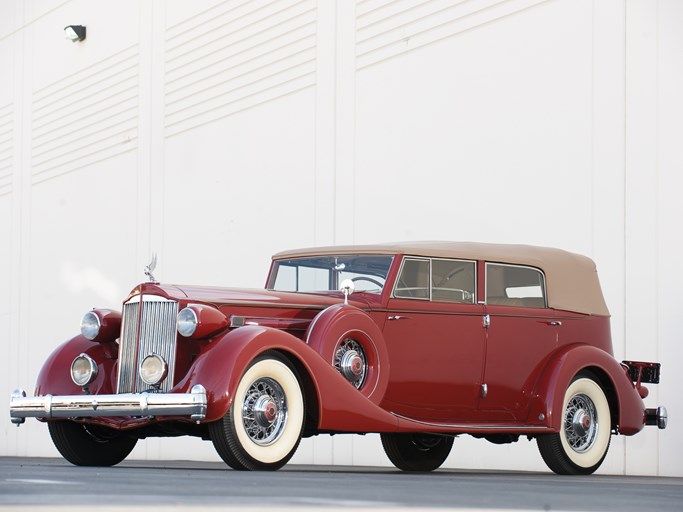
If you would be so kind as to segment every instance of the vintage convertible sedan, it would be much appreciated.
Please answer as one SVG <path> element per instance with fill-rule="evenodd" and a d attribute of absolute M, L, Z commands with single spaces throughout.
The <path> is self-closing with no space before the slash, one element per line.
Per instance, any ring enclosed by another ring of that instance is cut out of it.
<path fill-rule="evenodd" d="M 235 470 L 275 470 L 291 459 L 302 437 L 324 434 L 380 433 L 384 450 L 394 466 L 407 471 L 431 471 L 443 464 L 457 436 L 466 434 L 500 444 L 514 442 L 522 436 L 535 440 L 547 467 L 559 474 L 590 474 L 600 466 L 608 451 L 611 435 L 634 435 L 647 425 L 667 426 L 666 408 L 645 408 L 646 383 L 659 383 L 659 363 L 614 360 L 608 313 L 592 259 L 556 249 L 517 245 L 435 242 L 414 242 L 377 245 L 317 248 L 284 252 L 274 255 L 264 291 L 158 284 L 148 266 L 149 281 L 137 286 L 123 302 L 122 312 L 97 308 L 84 314 L 80 334 L 58 347 L 46 361 L 38 377 L 34 398 L 17 388 L 11 396 L 10 419 L 19 425 L 29 416 L 45 421 L 58 451 L 73 465 L 114 465 L 125 459 L 140 438 L 189 435 L 211 440 L 222 459 Z"/>

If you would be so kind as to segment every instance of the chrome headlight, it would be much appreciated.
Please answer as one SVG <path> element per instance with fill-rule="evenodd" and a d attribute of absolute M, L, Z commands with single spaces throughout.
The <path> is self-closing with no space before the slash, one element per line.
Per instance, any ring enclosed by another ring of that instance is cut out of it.
<path fill-rule="evenodd" d="M 185 337 L 189 337 L 193 335 L 197 327 L 198 323 L 198 319 L 197 315 L 193 309 L 189 307 L 187 307 L 180 311 L 177 317 L 177 329 L 180 334 Z"/>
<path fill-rule="evenodd" d="M 92 310 L 84 315 L 80 326 L 82 335 L 89 340 L 94 340 L 100 332 L 101 324 L 100 320 L 97 314 L 96 315 Z"/>
<path fill-rule="evenodd" d="M 86 354 L 82 353 L 73 360 L 70 371 L 73 382 L 77 385 L 81 387 L 87 386 L 89 384 L 97 378 L 98 370 L 96 362 Z"/>
<path fill-rule="evenodd" d="M 165 360 L 160 356 L 156 354 L 151 354 L 145 357 L 140 366 L 139 373 L 141 379 L 148 385 L 154 385 L 158 384 L 164 380 L 168 373 L 168 366 Z"/>

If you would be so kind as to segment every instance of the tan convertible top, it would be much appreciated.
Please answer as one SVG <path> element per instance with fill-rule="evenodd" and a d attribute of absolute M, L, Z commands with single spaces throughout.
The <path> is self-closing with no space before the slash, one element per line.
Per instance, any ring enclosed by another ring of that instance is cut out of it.
<path fill-rule="evenodd" d="M 344 254 L 396 254 L 443 258 L 469 259 L 505 263 L 520 264 L 540 268 L 545 274 L 548 306 L 555 309 L 565 310 L 594 315 L 609 316 L 609 311 L 605 303 L 599 282 L 595 263 L 588 257 L 558 249 L 524 245 L 492 244 L 485 243 L 428 241 L 430 242 L 401 242 L 370 245 L 342 246 L 334 246 L 286 251 L 274 255 L 272 259 L 283 259 L 321 255 Z"/>

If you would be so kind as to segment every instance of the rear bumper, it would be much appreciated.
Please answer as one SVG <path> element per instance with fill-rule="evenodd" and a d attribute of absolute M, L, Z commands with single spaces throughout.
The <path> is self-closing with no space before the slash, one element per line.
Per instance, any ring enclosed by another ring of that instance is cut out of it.
<path fill-rule="evenodd" d="M 107 417 L 118 416 L 146 417 L 167 416 L 186 416 L 199 423 L 206 417 L 207 404 L 206 389 L 200 385 L 195 385 L 189 393 L 136 393 L 101 395 L 75 395 L 26 397 L 26 393 L 20 389 L 15 389 L 10 398 L 10 415 L 12 423 L 19 425 L 28 417 L 48 419 L 55 418 Z"/>
<path fill-rule="evenodd" d="M 667 410 L 664 406 L 660 406 L 655 409 L 651 408 L 646 409 L 646 425 L 656 425 L 660 429 L 666 429 L 668 422 L 668 415 Z"/>

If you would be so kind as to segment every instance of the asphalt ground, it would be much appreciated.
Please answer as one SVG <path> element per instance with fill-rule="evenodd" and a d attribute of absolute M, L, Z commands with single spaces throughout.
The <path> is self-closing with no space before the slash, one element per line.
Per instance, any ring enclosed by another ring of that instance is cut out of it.
<path fill-rule="evenodd" d="M 277 472 L 241 472 L 229 470 L 223 463 L 178 461 L 126 461 L 112 468 L 75 467 L 60 459 L 22 458 L 0 457 L 0 507 L 3 511 L 56 510 L 83 511 L 95 508 L 101 512 L 113 510 L 156 512 L 175 510 L 297 511 L 302 510 L 348 511 L 433 510 L 515 511 L 519 510 L 566 511 L 683 511 L 683 478 L 591 475 L 583 477 L 568 477 L 545 473 L 452 470 L 446 469 L 427 474 L 413 474 L 387 468 L 289 465 Z"/>

